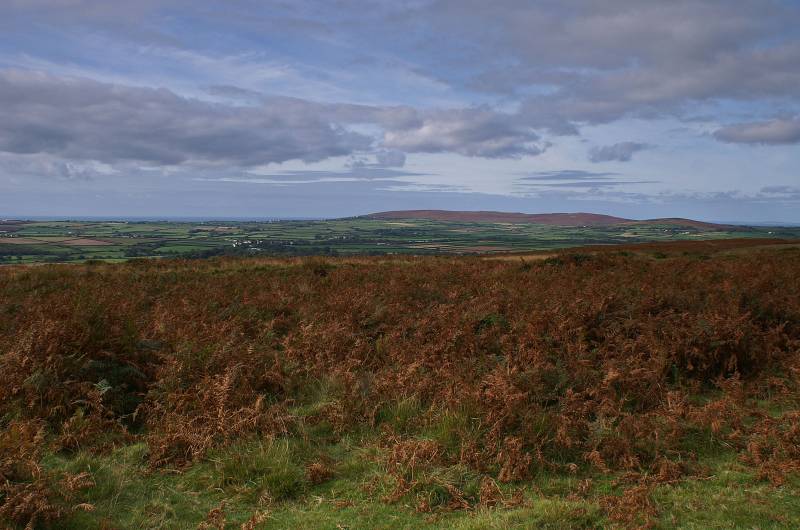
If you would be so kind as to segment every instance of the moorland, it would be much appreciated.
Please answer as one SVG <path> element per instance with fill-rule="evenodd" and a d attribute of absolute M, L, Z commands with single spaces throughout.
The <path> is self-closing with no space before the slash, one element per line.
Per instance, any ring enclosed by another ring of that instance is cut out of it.
<path fill-rule="evenodd" d="M 741 238 L 604 246 L 513 255 L 466 256 L 218 257 L 205 260 L 133 259 L 123 263 L 6 265 L 0 274 L 0 522 L 15 528 L 633 528 L 800 528 L 800 243 Z"/>

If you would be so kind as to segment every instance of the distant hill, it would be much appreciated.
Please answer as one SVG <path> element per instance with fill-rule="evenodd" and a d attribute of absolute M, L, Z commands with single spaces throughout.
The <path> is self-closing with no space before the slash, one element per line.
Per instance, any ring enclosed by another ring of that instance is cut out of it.
<path fill-rule="evenodd" d="M 563 213 L 531 214 L 508 212 L 486 211 L 459 211 L 437 210 L 405 210 L 382 212 L 366 215 L 367 218 L 388 220 L 397 219 L 425 219 L 443 221 L 515 223 L 531 223 L 566 226 L 597 226 L 621 224 L 632 220 L 607 215 L 588 213 Z"/>
<path fill-rule="evenodd" d="M 636 220 L 600 214 L 579 212 L 575 213 L 557 213 L 535 214 L 489 211 L 412 210 L 382 212 L 365 215 L 365 218 L 385 220 L 424 219 L 440 221 L 465 222 L 526 223 L 541 224 L 559 226 L 598 226 L 656 224 L 666 224 L 690 227 L 703 230 L 729 229 L 731 227 L 687 219 L 673 218 L 642 220 Z"/>
<path fill-rule="evenodd" d="M 649 225 L 664 224 L 685 227 L 689 227 L 701 230 L 724 230 L 731 231 L 744 230 L 745 227 L 712 223 L 706 222 L 683 218 L 658 218 L 640 221 L 632 221 L 624 224 L 639 225 Z"/>

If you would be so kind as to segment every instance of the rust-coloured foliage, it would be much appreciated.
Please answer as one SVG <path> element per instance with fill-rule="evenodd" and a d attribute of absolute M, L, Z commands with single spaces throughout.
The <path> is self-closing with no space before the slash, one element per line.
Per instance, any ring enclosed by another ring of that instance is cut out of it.
<path fill-rule="evenodd" d="M 653 481 L 677 481 L 693 458 L 685 440 L 704 430 L 741 451 L 741 458 L 774 483 L 800 468 L 797 401 L 800 366 L 800 261 L 796 252 L 765 250 L 707 259 L 673 253 L 664 260 L 603 252 L 525 263 L 465 258 L 159 261 L 93 266 L 6 268 L 0 271 L 0 399 L 4 493 L 0 515 L 16 520 L 51 517 L 46 492 L 28 502 L 32 507 L 17 517 L 10 503 L 38 484 L 34 469 L 43 443 L 62 451 L 105 448 L 137 436 L 148 442 L 152 467 L 183 466 L 202 458 L 209 450 L 248 435 L 277 436 L 294 432 L 299 422 L 328 422 L 339 434 L 359 423 L 380 424 L 391 407 L 413 399 L 420 409 L 409 425 L 429 425 L 446 412 L 470 411 L 470 427 L 454 426 L 455 448 L 387 433 L 388 471 L 398 477 L 394 500 L 410 487 L 415 465 L 460 464 L 487 476 L 475 497 L 485 507 L 501 503 L 497 482 L 523 482 L 541 471 L 570 473 L 580 468 L 647 475 L 650 482 L 634 482 L 623 498 L 605 503 L 613 520 L 627 521 L 631 505 L 651 514 L 649 491 Z M 328 384 L 327 401 L 301 420 L 290 411 L 320 380 Z M 791 410 L 778 419 L 756 412 L 753 399 L 772 399 Z M 308 469 L 313 481 L 324 480 L 328 472 L 321 466 Z M 452 491 L 452 508 L 469 501 Z"/>
<path fill-rule="evenodd" d="M 44 427 L 42 423 L 34 420 L 24 421 L 13 420 L 0 433 L 0 517 L 0 521 L 9 521 L 31 528 L 49 525 L 71 510 L 91 510 L 94 506 L 84 503 L 70 505 L 80 491 L 92 486 L 94 482 L 88 473 L 57 475 L 44 471 L 38 463 L 44 444 Z"/>

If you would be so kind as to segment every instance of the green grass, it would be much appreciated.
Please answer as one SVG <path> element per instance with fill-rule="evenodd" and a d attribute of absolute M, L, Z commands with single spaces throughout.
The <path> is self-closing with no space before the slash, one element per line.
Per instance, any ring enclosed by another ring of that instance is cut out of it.
<path fill-rule="evenodd" d="M 78 511 L 63 523 L 63 528 L 102 528 L 104 524 L 119 528 L 195 528 L 209 512 L 224 500 L 229 528 L 236 528 L 258 511 L 269 513 L 269 519 L 259 528 L 470 528 L 592 528 L 601 526 L 602 517 L 597 507 L 585 502 L 567 501 L 559 498 L 531 499 L 530 506 L 524 508 L 424 513 L 419 513 L 407 499 L 392 503 L 381 501 L 380 496 L 392 487 L 376 457 L 377 450 L 357 447 L 345 441 L 327 448 L 324 456 L 335 461 L 333 478 L 323 484 L 312 485 L 306 477 L 304 464 L 311 454 L 304 455 L 291 446 L 301 441 L 258 441 L 217 452 L 206 461 L 181 472 L 148 472 L 145 461 L 146 447 L 141 444 L 120 448 L 105 457 L 83 453 L 71 457 L 55 456 L 46 459 L 45 464 L 49 469 L 75 473 L 89 471 L 97 484 L 85 492 L 85 500 L 95 508 L 90 512 Z M 433 470 L 441 478 L 451 480 L 464 472 L 454 468 Z"/>
<path fill-rule="evenodd" d="M 53 260 L 79 262 L 88 259 L 122 260 L 130 257 L 181 256 L 200 256 L 217 252 L 266 255 L 390 253 L 473 253 L 482 247 L 493 247 L 507 251 L 549 250 L 584 245 L 683 240 L 766 237 L 800 238 L 800 228 L 752 228 L 737 230 L 699 231 L 693 228 L 668 225 L 632 225 L 601 227 L 563 227 L 546 225 L 454 222 L 442 222 L 423 220 L 384 221 L 371 219 L 345 219 L 324 221 L 242 222 L 207 223 L 173 222 L 33 222 L 20 225 L 16 237 L 59 237 L 108 238 L 114 245 L 98 247 L 77 247 L 53 244 L 29 245 L 21 261 L 32 262 Z M 11 263 L 19 261 L 3 254 L 21 254 L 21 249 L 11 249 L 12 245 L 0 245 L 0 263 Z M 233 240 L 251 243 L 233 247 Z"/>
<path fill-rule="evenodd" d="M 182 471 L 149 471 L 146 465 L 146 445 L 138 444 L 120 448 L 106 455 L 77 454 L 70 456 L 51 456 L 43 462 L 49 470 L 92 473 L 96 485 L 85 492 L 85 500 L 95 508 L 90 512 L 78 511 L 63 523 L 63 528 L 195 528 L 209 512 L 224 502 L 228 528 L 237 528 L 256 512 L 268 513 L 268 519 L 258 528 L 449 528 L 466 529 L 603 528 L 609 526 L 599 502 L 602 495 L 621 494 L 622 486 L 612 487 L 612 476 L 538 474 L 529 482 L 503 487 L 508 494 L 515 488 L 523 489 L 524 503 L 519 506 L 457 510 L 435 509 L 430 513 L 416 512 L 416 500 L 442 494 L 434 487 L 422 486 L 397 502 L 386 502 L 380 498 L 393 488 L 393 479 L 386 474 L 375 441 L 344 438 L 337 443 L 317 448 L 300 439 L 254 440 L 215 452 L 204 461 Z M 752 471 L 741 465 L 732 453 L 705 460 L 707 474 L 656 487 L 652 495 L 659 508 L 655 528 L 800 528 L 800 481 L 796 476 L 779 489 L 756 479 Z M 416 479 L 454 483 L 466 491 L 477 486 L 476 474 L 456 466 L 435 468 Z M 306 475 L 306 465 L 323 457 L 332 464 L 333 476 L 321 484 L 312 484 Z M 593 478 L 593 486 L 585 497 L 571 497 L 581 478 Z"/>
<path fill-rule="evenodd" d="M 522 491 L 522 504 L 489 508 L 479 505 L 481 474 L 458 464 L 457 433 L 481 435 L 469 410 L 446 411 L 426 410 L 415 400 L 402 400 L 377 412 L 376 425 L 336 436 L 326 423 L 304 422 L 295 436 L 280 438 L 252 438 L 211 452 L 201 461 L 183 470 L 149 470 L 147 463 L 147 445 L 141 443 L 120 447 L 106 454 L 55 454 L 43 459 L 44 468 L 56 472 L 91 473 L 96 484 L 85 492 L 81 501 L 93 505 L 93 511 L 77 511 L 63 523 L 62 528 L 196 528 L 209 512 L 223 503 L 228 528 L 237 528 L 257 512 L 267 517 L 258 528 L 375 528 L 536 529 L 607 528 L 610 524 L 601 505 L 604 496 L 621 495 L 626 486 L 614 483 L 620 474 L 602 474 L 583 465 L 575 474 L 537 470 L 529 481 L 499 486 L 508 500 L 516 490 Z M 699 431 L 687 438 L 685 450 L 697 455 L 694 474 L 672 483 L 658 485 L 651 494 L 658 507 L 655 528 L 800 528 L 800 477 L 793 474 L 781 488 L 757 479 L 753 469 L 739 463 L 736 452 L 720 443 L 709 431 Z M 397 475 L 390 472 L 388 456 L 380 441 L 388 430 L 411 439 L 432 440 L 445 449 L 443 460 L 404 471 L 417 484 L 398 499 L 388 499 L 397 485 Z M 334 380 L 311 384 L 293 412 L 300 418 L 312 418 L 342 390 Z M 450 510 L 448 485 L 457 487 L 473 507 L 466 510 Z M 307 470 L 312 463 L 323 463 L 330 473 L 320 481 L 313 481 Z M 591 487 L 581 495 L 575 495 L 584 479 L 591 479 Z M 417 511 L 423 499 L 433 511 Z"/>
<path fill-rule="evenodd" d="M 656 489 L 653 496 L 661 510 L 659 525 L 664 528 L 674 528 L 705 529 L 800 528 L 800 480 L 796 475 L 780 487 L 775 487 L 766 482 L 756 480 L 753 470 L 740 465 L 734 455 L 726 455 L 714 461 L 709 461 L 710 467 L 708 476 L 703 479 L 681 481 L 674 485 L 663 485 Z"/>

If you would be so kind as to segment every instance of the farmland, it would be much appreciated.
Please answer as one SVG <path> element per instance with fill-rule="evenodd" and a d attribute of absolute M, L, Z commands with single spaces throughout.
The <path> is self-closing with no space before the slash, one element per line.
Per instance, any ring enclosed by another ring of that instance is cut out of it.
<path fill-rule="evenodd" d="M 237 222 L 193 222 L 74 221 L 0 222 L 0 263 L 83 262 L 91 260 L 120 261 L 140 257 L 206 257 L 218 255 L 269 256 L 383 254 L 464 254 L 537 251 L 596 244 L 613 244 L 686 240 L 709 240 L 733 238 L 800 238 L 800 228 L 737 227 L 716 225 L 703 226 L 691 221 L 672 222 L 662 221 L 597 225 L 557 225 L 553 224 L 422 219 L 388 219 L 361 217 L 346 219 L 315 221 Z"/>
<path fill-rule="evenodd" d="M 798 528 L 800 522 L 800 242 L 752 239 L 740 234 L 738 238 L 557 249 L 558 243 L 529 254 L 465 256 L 216 257 L 206 260 L 131 260 L 127 262 L 29 266 L 16 264 L 0 268 L 0 488 L 0 522 L 20 528 L 506 528 Z M 104 239 L 123 236 L 126 224 L 100 235 L 101 225 L 73 237 Z M 182 233 L 174 224 L 148 224 L 144 233 Z M 332 227 L 370 226 L 371 221 L 336 221 Z M 315 223 L 299 223 L 293 230 L 320 233 Z M 503 229 L 482 226 L 482 239 Z M 414 231 L 443 227 L 412 222 Z M 54 232 L 24 237 L 66 237 Z"/>

